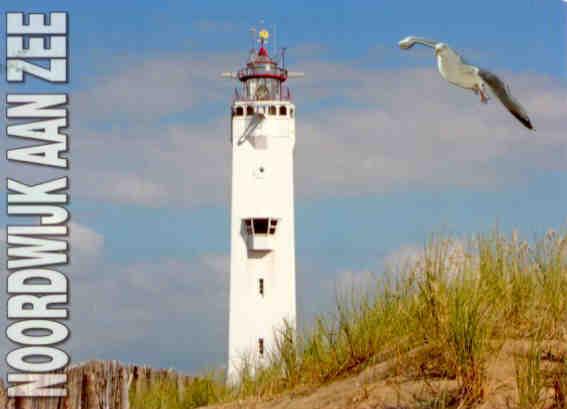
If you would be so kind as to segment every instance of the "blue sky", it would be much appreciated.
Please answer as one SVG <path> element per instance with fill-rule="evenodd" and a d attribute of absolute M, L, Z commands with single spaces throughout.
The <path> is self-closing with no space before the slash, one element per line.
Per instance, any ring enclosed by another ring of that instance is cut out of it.
<path fill-rule="evenodd" d="M 264 19 L 269 29 L 276 24 L 278 45 L 288 47 L 289 68 L 306 73 L 306 78 L 290 83 L 297 107 L 296 192 L 298 300 L 301 320 L 307 323 L 314 313 L 328 309 L 336 282 L 369 271 L 379 274 L 386 260 L 409 249 L 419 249 L 432 234 L 442 232 L 464 237 L 498 227 L 507 232 L 517 228 L 528 239 L 551 228 L 565 228 L 567 195 L 567 74 L 567 3 L 558 0 L 476 1 L 470 12 L 450 1 L 374 2 L 287 1 L 283 2 L 174 1 L 100 2 L 8 1 L 5 10 L 24 11 L 68 10 L 71 18 L 71 84 L 58 88 L 71 92 L 72 172 L 73 262 L 68 271 L 73 283 L 73 360 L 108 358 L 191 371 L 223 365 L 226 352 L 226 312 L 228 268 L 228 174 L 230 163 L 228 139 L 228 108 L 235 84 L 217 77 L 221 71 L 234 70 L 244 63 L 250 43 L 248 29 Z M 473 94 L 447 85 L 438 77 L 430 50 L 399 51 L 395 43 L 410 33 L 447 42 L 473 62 L 502 74 L 533 117 L 538 132 L 526 132 L 494 99 L 485 108 Z M 0 170 L 13 178 L 56 176 L 1 163 Z M 46 90 L 39 82 L 30 80 L 26 90 Z M 3 85 L 4 92 L 21 92 L 23 87 Z"/>

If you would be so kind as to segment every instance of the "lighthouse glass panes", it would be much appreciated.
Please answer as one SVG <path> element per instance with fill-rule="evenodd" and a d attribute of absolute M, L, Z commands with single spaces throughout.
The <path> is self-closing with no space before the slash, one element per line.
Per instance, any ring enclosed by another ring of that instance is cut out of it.
<path fill-rule="evenodd" d="M 253 219 L 253 229 L 256 235 L 257 234 L 264 234 L 264 235 L 268 233 L 269 219 L 265 218 L 257 218 Z"/>
<path fill-rule="evenodd" d="M 271 58 L 265 47 L 265 36 L 261 38 L 259 48 L 253 51 L 244 68 L 236 72 L 236 76 L 240 83 L 231 106 L 231 143 L 232 153 L 230 275 L 229 345 L 228 378 L 230 382 L 237 382 L 242 365 L 266 355 L 276 346 L 275 334 L 280 333 L 285 321 L 293 326 L 296 318 L 293 159 L 295 144 L 295 120 L 290 114 L 295 109 L 288 90 L 284 85 L 288 76 L 287 70 Z"/>
<path fill-rule="evenodd" d="M 248 235 L 272 235 L 276 234 L 276 230 L 278 223 L 278 219 L 260 218 L 248 218 L 243 220 L 245 226 L 245 230 Z"/>
<path fill-rule="evenodd" d="M 257 79 L 248 79 L 245 86 L 246 94 L 247 99 L 252 100 L 275 100 L 280 99 L 280 83 L 278 80 L 269 78 L 259 78 Z"/>

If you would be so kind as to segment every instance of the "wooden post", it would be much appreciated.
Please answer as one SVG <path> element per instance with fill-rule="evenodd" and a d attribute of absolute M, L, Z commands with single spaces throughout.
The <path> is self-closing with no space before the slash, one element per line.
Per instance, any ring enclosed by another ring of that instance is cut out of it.
<path fill-rule="evenodd" d="M 130 409 L 129 393 L 132 387 L 138 394 L 163 381 L 174 386 L 180 401 L 183 396 L 185 388 L 191 382 L 191 378 L 171 370 L 154 370 L 148 367 L 132 366 L 125 366 L 115 361 L 92 361 L 65 370 L 68 376 L 67 384 L 68 390 L 67 398 L 26 398 L 8 399 L 6 389 L 0 379 L 0 409 Z"/>

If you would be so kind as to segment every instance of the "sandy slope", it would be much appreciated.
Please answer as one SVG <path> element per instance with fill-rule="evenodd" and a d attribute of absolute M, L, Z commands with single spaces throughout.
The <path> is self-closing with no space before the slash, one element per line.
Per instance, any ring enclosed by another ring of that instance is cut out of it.
<path fill-rule="evenodd" d="M 386 362 L 367 369 L 358 375 L 331 383 L 317 389 L 297 391 L 270 400 L 244 401 L 209 407 L 209 409 L 234 409 L 238 408 L 265 409 L 373 409 L 432 408 L 433 396 L 445 389 L 456 389 L 456 380 L 431 379 L 427 381 L 392 375 L 392 362 Z M 487 384 L 484 401 L 476 404 L 475 408 L 489 409 L 515 408 L 517 399 L 515 374 L 514 357 L 525 354 L 528 347 L 527 343 L 522 341 L 509 341 L 504 343 L 500 352 L 489 360 L 487 371 Z M 544 346 L 544 365 L 552 365 L 551 361 L 565 354 L 566 346 L 554 342 Z M 548 389 L 542 395 L 542 400 L 549 399 L 552 391 Z M 543 406 L 548 408 L 551 404 Z"/>
<path fill-rule="evenodd" d="M 269 399 L 241 401 L 206 407 L 210 409 L 347 409 L 435 409 L 434 398 L 444 391 L 456 391 L 457 381 L 432 376 L 427 379 L 412 377 L 409 367 L 399 367 L 400 361 L 391 360 L 368 368 L 356 375 L 319 387 L 303 388 Z M 179 388 L 191 382 L 191 378 L 173 372 L 135 366 L 125 366 L 115 362 L 89 362 L 69 369 L 71 377 L 70 396 L 64 401 L 43 400 L 39 402 L 7 401 L 0 382 L 0 408 L 4 409 L 128 409 L 127 390 L 130 385 L 149 385 L 160 379 L 173 379 Z M 515 369 L 515 357 L 525 356 L 530 346 L 527 341 L 509 341 L 500 343 L 500 351 L 488 360 L 484 400 L 473 406 L 478 409 L 517 409 L 517 399 Z M 567 343 L 550 342 L 542 345 L 542 366 L 545 371 L 565 362 L 567 354 Z M 549 384 L 542 394 L 542 404 L 535 409 L 552 409 L 553 386 Z M 412 362 L 413 354 L 420 354 L 419 363 L 427 353 L 423 348 L 409 353 L 404 362 Z M 460 407 L 456 402 L 451 408 Z"/>

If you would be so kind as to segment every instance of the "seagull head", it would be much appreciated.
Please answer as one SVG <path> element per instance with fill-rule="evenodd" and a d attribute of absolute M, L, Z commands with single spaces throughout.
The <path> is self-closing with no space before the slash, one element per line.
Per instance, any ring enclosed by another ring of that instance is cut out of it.
<path fill-rule="evenodd" d="M 442 52 L 448 49 L 448 48 L 447 44 L 443 43 L 439 43 L 435 45 L 435 54 L 436 56 L 440 54 Z"/>
<path fill-rule="evenodd" d="M 414 44 L 414 38 L 411 36 L 409 36 L 405 38 L 398 42 L 399 47 L 403 49 L 407 49 L 411 48 Z"/>

